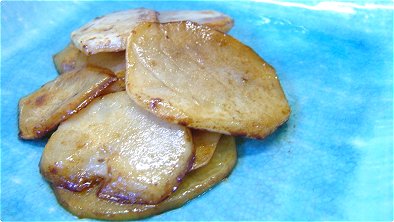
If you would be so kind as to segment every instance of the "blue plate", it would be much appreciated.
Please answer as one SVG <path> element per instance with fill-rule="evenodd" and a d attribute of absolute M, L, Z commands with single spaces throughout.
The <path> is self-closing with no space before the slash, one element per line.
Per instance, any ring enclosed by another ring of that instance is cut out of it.
<path fill-rule="evenodd" d="M 230 177 L 206 193 L 178 209 L 147 219 L 152 220 L 393 220 L 393 2 L 389 1 L 346 3 L 330 2 L 250 2 L 26 2 L 5 2 L 1 3 L 1 215 L 2 221 L 29 220 L 78 220 L 59 205 L 47 183 L 40 175 L 38 165 L 45 141 L 23 141 L 18 139 L 17 110 L 18 100 L 57 76 L 52 60 L 52 55 L 61 50 L 70 40 L 70 32 L 96 17 L 113 11 L 138 7 L 144 7 L 158 10 L 181 9 L 212 9 L 226 13 L 235 19 L 235 25 L 230 34 L 252 48 L 275 67 L 292 109 L 290 120 L 272 135 L 263 140 L 237 139 L 239 158 L 238 163 Z"/>

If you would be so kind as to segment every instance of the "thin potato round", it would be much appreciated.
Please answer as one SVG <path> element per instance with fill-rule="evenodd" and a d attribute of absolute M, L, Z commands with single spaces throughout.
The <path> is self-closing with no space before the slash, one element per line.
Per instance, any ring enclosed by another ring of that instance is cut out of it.
<path fill-rule="evenodd" d="M 131 98 L 141 106 L 163 119 L 190 127 L 228 134 L 245 136 L 255 138 L 263 138 L 272 132 L 289 118 L 290 109 L 274 69 L 261 58 L 250 48 L 228 35 L 205 26 L 190 22 L 162 23 L 142 23 L 131 32 L 126 53 L 127 64 L 126 77 L 126 89 Z"/>
<path fill-rule="evenodd" d="M 191 129 L 192 134 L 193 142 L 195 149 L 195 157 L 191 170 L 195 170 L 205 165 L 209 162 L 213 155 L 215 151 L 217 145 L 222 134 L 206 131 L 193 129 L 192 131 Z"/>
<path fill-rule="evenodd" d="M 119 52 L 104 52 L 96 54 L 89 56 L 87 56 L 87 64 L 101 67 L 106 68 L 110 70 L 115 73 L 115 75 L 119 78 L 124 78 L 125 74 L 126 67 L 125 56 L 125 51 L 121 51 Z"/>
<path fill-rule="evenodd" d="M 142 8 L 111 13 L 94 19 L 78 29 L 72 32 L 71 38 L 76 47 L 87 55 L 95 54 L 101 52 L 113 52 L 124 51 L 126 47 L 126 41 L 130 31 L 139 23 L 147 21 L 153 22 L 157 21 L 157 16 L 155 11 Z"/>
<path fill-rule="evenodd" d="M 96 186 L 100 187 L 98 193 L 100 198 L 107 199 L 121 203 L 134 203 L 155 204 L 160 202 L 170 195 L 177 187 L 179 183 L 192 164 L 194 152 L 190 131 L 185 127 L 165 122 L 135 105 L 125 92 L 111 93 L 95 100 L 84 109 L 60 125 L 56 132 L 50 138 L 44 150 L 40 165 L 41 174 L 56 186 L 79 192 Z"/>
<path fill-rule="evenodd" d="M 158 214 L 176 208 L 180 207 L 188 201 L 203 193 L 226 177 L 231 171 L 235 165 L 237 157 L 234 138 L 227 136 L 223 136 L 218 144 L 217 148 L 211 160 L 207 165 L 187 174 L 180 185 L 177 191 L 165 200 L 157 205 L 123 204 L 101 199 L 96 196 L 97 190 L 93 189 L 83 192 L 71 192 L 65 189 L 54 187 L 55 194 L 60 204 L 73 214 L 81 218 L 91 218 L 107 220 L 126 220 L 139 219 Z"/>
<path fill-rule="evenodd" d="M 125 59 L 124 50 L 116 53 L 104 53 L 106 52 L 99 53 L 89 56 L 87 56 L 72 43 L 70 43 L 66 48 L 54 55 L 53 59 L 54 59 L 55 66 L 59 74 L 83 67 L 88 64 L 108 68 L 116 74 L 125 70 Z M 162 11 L 159 15 L 159 21 L 163 23 L 167 22 L 182 21 L 190 20 L 191 21 L 206 25 L 222 32 L 227 32 L 233 27 L 233 20 L 228 16 L 219 12 L 210 10 L 197 11 L 189 10 L 181 10 L 179 11 Z M 102 25 L 110 25 L 111 19 L 106 19 L 103 21 L 96 21 L 95 26 Z M 132 11 L 125 11 L 128 13 L 141 13 L 144 11 L 137 10 Z M 102 36 L 102 38 L 111 38 L 112 33 L 110 32 L 107 37 Z M 147 21 L 156 21 L 153 19 L 148 17 Z M 146 16 L 153 16 L 150 11 Z M 119 25 L 117 21 L 113 20 L 114 24 Z M 122 20 L 129 19 L 131 18 L 126 17 Z M 110 14 L 110 16 L 118 16 Z M 116 12 L 120 14 L 122 12 Z M 85 30 L 86 33 L 89 30 Z M 101 30 L 99 29 L 95 31 Z"/>
<path fill-rule="evenodd" d="M 59 123 L 65 120 L 70 116 L 84 107 L 92 100 L 100 94 L 108 85 L 117 80 L 109 70 L 93 67 L 89 67 L 65 73 L 59 76 L 54 80 L 46 84 L 35 92 L 21 99 L 19 103 L 19 122 L 20 138 L 27 139 L 41 138 L 57 127 Z"/>
<path fill-rule="evenodd" d="M 104 52 L 96 54 L 89 56 L 87 56 L 78 49 L 77 49 L 73 43 L 70 43 L 67 47 L 53 56 L 54 63 L 57 71 L 60 74 L 76 69 L 80 69 L 89 65 L 101 67 L 106 68 L 114 72 L 117 77 L 122 78 L 123 79 L 126 67 L 125 58 L 125 51 L 117 52 Z"/>
<path fill-rule="evenodd" d="M 232 18 L 222 13 L 216 11 L 210 10 L 180 10 L 176 11 L 160 11 L 158 17 L 160 23 L 174 22 L 183 21 L 191 21 L 200 24 L 206 25 L 214 29 L 225 33 L 229 31 L 233 27 L 234 23 Z"/>
<path fill-rule="evenodd" d="M 69 43 L 69 45 L 61 51 L 57 53 L 53 56 L 53 61 L 56 69 L 59 74 L 60 74 L 85 67 L 87 64 L 87 59 L 88 57 L 84 54 L 78 49 L 77 49 L 73 43 Z"/>
<path fill-rule="evenodd" d="M 125 91 L 125 82 L 124 77 L 122 78 L 118 78 L 117 81 L 116 81 L 104 89 L 101 93 L 103 95 L 104 95 L 117 92 Z"/>

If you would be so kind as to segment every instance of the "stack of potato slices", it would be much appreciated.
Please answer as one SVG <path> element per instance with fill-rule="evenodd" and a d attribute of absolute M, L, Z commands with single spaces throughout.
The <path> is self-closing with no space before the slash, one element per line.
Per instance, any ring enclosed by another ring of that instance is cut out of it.
<path fill-rule="evenodd" d="M 264 138 L 287 120 L 291 111 L 274 69 L 248 47 L 226 33 L 233 27 L 233 19 L 217 11 L 167 11 L 159 12 L 141 8 L 112 13 L 93 20 L 71 34 L 72 43 L 53 57 L 59 76 L 33 93 L 21 99 L 19 103 L 19 121 L 20 137 L 24 139 L 38 139 L 50 135 L 40 162 L 40 172 L 51 185 L 60 204 L 77 216 L 100 219 L 138 219 L 176 208 L 202 193 L 229 175 L 236 162 L 236 148 L 233 136 L 244 136 L 252 138 Z"/>

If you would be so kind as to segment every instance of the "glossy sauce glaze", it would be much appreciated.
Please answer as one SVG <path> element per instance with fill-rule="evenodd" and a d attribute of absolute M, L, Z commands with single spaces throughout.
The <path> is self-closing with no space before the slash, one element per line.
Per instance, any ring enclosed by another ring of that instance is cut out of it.
<path fill-rule="evenodd" d="M 154 204 L 161 201 L 173 192 L 191 165 L 194 153 L 194 149 L 190 132 L 186 127 L 167 123 L 159 119 L 134 105 L 134 104 L 124 91 L 110 94 L 98 99 L 72 118 L 62 124 L 49 140 L 45 148 L 40 165 L 41 173 L 54 185 L 78 192 L 85 190 L 99 184 L 100 188 L 98 192 L 98 197 L 124 203 L 139 203 Z"/>

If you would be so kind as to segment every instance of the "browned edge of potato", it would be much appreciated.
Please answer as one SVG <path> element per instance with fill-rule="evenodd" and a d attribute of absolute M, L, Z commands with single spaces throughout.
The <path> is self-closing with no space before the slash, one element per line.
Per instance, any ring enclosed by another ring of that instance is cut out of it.
<path fill-rule="evenodd" d="M 207 131 L 203 130 L 199 130 L 193 129 L 191 131 L 193 139 L 193 143 L 195 147 L 195 152 L 194 161 L 192 166 L 190 170 L 195 170 L 208 164 L 214 153 L 221 136 L 221 134 Z"/>
<path fill-rule="evenodd" d="M 172 209 L 178 208 L 185 204 L 192 199 L 207 191 L 229 175 L 236 163 L 237 157 L 236 147 L 234 138 L 229 136 L 222 136 L 219 142 L 216 150 L 211 160 L 207 165 L 189 173 L 184 178 L 176 192 L 162 202 L 156 205 L 122 204 L 101 199 L 97 197 L 95 188 L 86 192 L 72 192 L 61 188 L 53 187 L 58 202 L 66 209 L 80 218 L 91 218 L 105 220 L 135 220 L 159 214 Z"/>
<path fill-rule="evenodd" d="M 86 106 L 92 100 L 99 95 L 107 87 L 117 79 L 111 71 L 101 68 L 91 66 L 77 70 L 74 70 L 59 76 L 54 80 L 47 83 L 39 89 L 31 94 L 24 97 L 19 101 L 19 136 L 23 139 L 36 139 L 41 138 L 51 132 L 63 121 Z"/>

